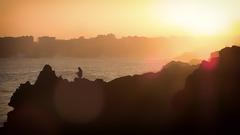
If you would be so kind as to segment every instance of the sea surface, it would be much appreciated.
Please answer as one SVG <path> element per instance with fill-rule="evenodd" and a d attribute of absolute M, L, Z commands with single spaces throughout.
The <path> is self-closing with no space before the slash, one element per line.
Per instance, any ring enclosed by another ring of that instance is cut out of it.
<path fill-rule="evenodd" d="M 138 59 L 116 58 L 93 58 L 89 59 L 69 58 L 0 58 L 0 126 L 2 126 L 3 122 L 6 121 L 7 115 L 6 115 L 12 108 L 7 105 L 14 91 L 18 88 L 20 84 L 29 81 L 33 84 L 36 80 L 39 73 L 42 69 L 45 64 L 50 64 L 56 72 L 57 75 L 67 79 L 72 80 L 76 77 L 77 68 L 80 67 L 82 68 L 84 77 L 90 80 L 94 80 L 98 78 L 104 79 L 105 81 L 109 81 L 115 78 L 127 75 L 140 74 L 147 72 L 155 72 L 159 71 L 165 62 L 163 60 L 143 59 Z"/>

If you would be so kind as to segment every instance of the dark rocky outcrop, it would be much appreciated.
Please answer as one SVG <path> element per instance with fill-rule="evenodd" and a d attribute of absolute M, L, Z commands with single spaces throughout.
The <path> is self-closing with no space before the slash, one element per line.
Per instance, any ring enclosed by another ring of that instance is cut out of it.
<path fill-rule="evenodd" d="M 191 66 L 185 63 L 177 62 L 171 62 L 165 66 L 160 72 L 154 73 L 146 73 L 141 75 L 127 76 L 121 77 L 108 82 L 99 79 L 92 81 L 83 78 L 81 68 L 78 69 L 77 77 L 73 81 L 69 81 L 57 76 L 50 66 L 46 65 L 40 73 L 35 84 L 31 84 L 27 82 L 19 87 L 13 95 L 9 104 L 15 109 L 8 113 L 8 119 L 3 130 L 8 134 L 108 134 L 158 134 L 162 133 L 167 134 L 216 134 L 236 132 L 239 126 L 240 116 L 240 100 L 239 95 L 240 81 L 240 48 L 235 46 L 229 48 L 225 48 L 213 54 L 209 61 L 204 61 L 198 66 Z"/>
<path fill-rule="evenodd" d="M 240 60 L 240 47 L 234 46 L 232 47 L 228 47 L 223 49 L 217 53 L 212 54 L 212 58 L 208 61 L 203 61 L 198 69 L 197 69 L 187 78 L 185 88 L 177 94 L 173 102 L 178 116 L 178 129 L 189 129 L 193 133 L 201 133 L 210 132 L 213 134 L 231 134 L 239 131 L 240 125 L 239 126 L 240 118 Z"/>
<path fill-rule="evenodd" d="M 78 77 L 71 82 L 60 77 L 57 77 L 55 73 L 49 65 L 45 65 L 43 69 L 40 73 L 36 81 L 33 85 L 28 82 L 20 85 L 20 86 L 13 95 L 9 104 L 15 109 L 8 113 L 8 119 L 5 125 L 5 129 L 11 133 L 36 134 L 53 134 L 64 133 L 68 134 L 75 133 L 127 133 L 131 131 L 138 131 L 140 126 L 143 132 L 145 130 L 150 130 L 147 128 L 154 128 L 156 131 L 160 129 L 153 127 L 159 124 L 166 125 L 170 110 L 170 101 L 175 92 L 184 87 L 185 79 L 197 66 L 191 66 L 187 64 L 178 62 L 171 62 L 164 67 L 160 72 L 154 73 L 146 73 L 141 75 L 127 76 L 115 79 L 109 82 L 106 82 L 100 79 L 94 81 L 90 81 L 82 77 L 82 70 L 79 68 L 77 73 Z"/>

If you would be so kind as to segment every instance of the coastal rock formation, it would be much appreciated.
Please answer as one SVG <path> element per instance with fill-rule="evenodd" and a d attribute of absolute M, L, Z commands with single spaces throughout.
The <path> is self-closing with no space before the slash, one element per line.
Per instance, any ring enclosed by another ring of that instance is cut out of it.
<path fill-rule="evenodd" d="M 109 82 L 98 79 L 91 81 L 82 77 L 82 70 L 80 68 L 74 81 L 69 81 L 61 77 L 57 77 L 51 66 L 45 65 L 43 69 L 40 73 L 35 84 L 26 83 L 20 85 L 13 95 L 9 104 L 15 109 L 8 113 L 8 118 L 3 129 L 7 134 L 108 134 L 127 134 L 131 133 L 144 134 L 158 134 L 162 133 L 169 134 L 213 134 L 237 132 L 238 130 L 240 118 L 240 101 L 239 97 L 240 79 L 240 47 L 234 46 L 226 48 L 214 53 L 208 61 L 204 61 L 198 66 L 192 66 L 188 64 L 179 62 L 171 62 L 163 67 L 162 70 L 156 73 L 147 73 L 140 75 L 126 76 L 117 78 Z"/>
<path fill-rule="evenodd" d="M 64 133 L 68 134 L 73 133 L 117 133 L 122 132 L 137 131 L 139 127 L 146 127 L 142 130 L 147 130 L 158 124 L 166 124 L 170 109 L 170 102 L 175 92 L 184 87 L 185 79 L 197 66 L 191 66 L 187 64 L 179 62 L 172 62 L 163 67 L 163 68 L 160 72 L 154 73 L 146 73 L 141 75 L 127 76 L 118 78 L 108 82 L 98 79 L 92 81 L 82 78 L 82 71 L 80 67 L 77 75 L 79 76 L 73 80 L 75 81 L 69 81 L 61 77 L 57 77 L 55 73 L 49 65 L 45 65 L 43 69 L 40 73 L 36 81 L 33 85 L 28 82 L 21 84 L 12 97 L 9 104 L 14 110 L 8 113 L 8 118 L 4 128 L 10 133 L 37 134 L 53 134 Z"/>
<path fill-rule="evenodd" d="M 211 131 L 211 133 L 216 134 L 224 133 L 225 134 L 230 134 L 239 131 L 240 111 L 240 99 L 239 97 L 240 93 L 239 88 L 240 90 L 240 47 L 234 46 L 225 48 L 218 52 L 218 54 L 214 53 L 213 57 L 208 61 L 203 61 L 198 69 L 197 69 L 187 78 L 185 88 L 181 91 L 176 94 L 174 101 L 175 108 L 178 114 L 179 123 L 179 129 L 189 129 L 195 133 L 202 133 Z"/>

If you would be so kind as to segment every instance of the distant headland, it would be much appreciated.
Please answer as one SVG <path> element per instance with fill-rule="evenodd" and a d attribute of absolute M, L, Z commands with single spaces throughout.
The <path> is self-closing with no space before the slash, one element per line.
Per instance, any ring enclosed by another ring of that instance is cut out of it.
<path fill-rule="evenodd" d="M 167 41 L 167 39 L 161 38 L 156 38 L 134 37 L 127 37 L 118 39 L 112 33 L 107 35 L 99 35 L 93 38 L 88 38 L 81 37 L 74 39 L 65 40 L 47 36 L 39 37 L 35 42 L 33 36 L 11 37 L 4 37 L 0 38 L 0 57 L 31 57 L 35 58 L 40 57 L 57 57 L 55 56 L 64 57 L 72 57 L 91 58 L 104 56 L 107 57 L 141 57 L 152 54 L 156 53 L 156 48 L 160 43 L 163 47 L 162 43 Z"/>
<path fill-rule="evenodd" d="M 148 37 L 132 36 L 118 38 L 113 34 L 107 34 L 105 35 L 99 35 L 95 37 L 89 38 L 82 37 L 70 39 L 57 39 L 56 37 L 52 37 L 46 36 L 40 37 L 35 41 L 33 36 L 9 37 L 0 37 L 0 58 L 17 57 L 39 58 L 44 57 L 70 57 L 85 58 L 108 57 L 121 57 L 148 58 L 157 58 L 174 57 L 185 52 L 186 48 L 191 48 L 194 42 L 199 43 L 192 39 L 185 37 L 160 37 L 152 38 Z"/>

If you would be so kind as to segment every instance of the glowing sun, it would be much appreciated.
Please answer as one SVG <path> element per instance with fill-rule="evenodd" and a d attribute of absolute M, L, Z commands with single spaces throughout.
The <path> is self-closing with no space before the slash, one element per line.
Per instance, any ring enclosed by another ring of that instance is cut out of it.
<path fill-rule="evenodd" d="M 171 3 L 166 6 L 162 7 L 158 7 L 158 11 L 155 10 L 155 14 L 159 12 L 160 9 L 162 13 L 164 14 L 159 17 L 161 17 L 161 21 L 164 20 L 168 25 L 173 26 L 179 29 L 180 28 L 182 32 L 187 32 L 194 35 L 208 35 L 219 34 L 223 33 L 226 28 L 228 19 L 224 15 L 221 11 L 217 9 L 213 9 L 213 7 L 201 6 L 201 5 L 186 3 Z"/>

